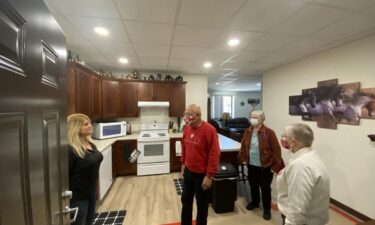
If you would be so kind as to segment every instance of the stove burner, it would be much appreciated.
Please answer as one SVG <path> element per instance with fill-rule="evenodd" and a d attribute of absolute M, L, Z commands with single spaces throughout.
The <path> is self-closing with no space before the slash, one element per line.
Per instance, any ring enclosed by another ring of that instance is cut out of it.
<path fill-rule="evenodd" d="M 166 136 L 166 134 L 164 133 L 158 133 L 159 136 Z"/>
<path fill-rule="evenodd" d="M 149 134 L 143 134 L 142 137 L 151 137 L 151 135 Z"/>

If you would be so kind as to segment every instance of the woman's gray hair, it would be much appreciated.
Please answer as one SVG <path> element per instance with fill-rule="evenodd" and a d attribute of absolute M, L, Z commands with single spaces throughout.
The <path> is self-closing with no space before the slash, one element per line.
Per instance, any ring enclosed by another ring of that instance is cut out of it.
<path fill-rule="evenodd" d="M 311 147 L 312 144 L 314 139 L 314 135 L 312 130 L 308 125 L 301 123 L 295 123 L 297 124 L 293 124 L 286 127 L 285 132 L 286 136 L 288 136 L 294 139 L 302 145 L 302 147 Z"/>
<path fill-rule="evenodd" d="M 252 114 L 257 115 L 262 122 L 265 120 L 265 115 L 263 111 L 261 110 L 254 110 L 256 111 L 252 111 L 251 114 L 252 116 Z"/>

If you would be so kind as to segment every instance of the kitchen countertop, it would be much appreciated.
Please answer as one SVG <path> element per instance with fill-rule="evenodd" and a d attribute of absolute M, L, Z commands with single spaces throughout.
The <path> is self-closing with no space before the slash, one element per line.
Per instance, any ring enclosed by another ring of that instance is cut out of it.
<path fill-rule="evenodd" d="M 218 135 L 218 139 L 221 152 L 237 152 L 239 151 L 241 147 L 241 143 L 227 137 L 223 135 L 219 134 Z"/>
<path fill-rule="evenodd" d="M 117 141 L 130 140 L 137 140 L 139 133 L 134 133 L 132 134 L 120 137 L 106 139 L 100 140 L 97 139 L 93 139 L 93 142 L 96 146 L 99 151 L 102 151 L 109 146 L 113 144 Z M 238 142 L 220 134 L 218 134 L 218 138 L 221 152 L 235 152 L 240 150 L 241 144 Z M 169 134 L 170 138 L 182 138 L 182 133 L 171 133 Z"/>

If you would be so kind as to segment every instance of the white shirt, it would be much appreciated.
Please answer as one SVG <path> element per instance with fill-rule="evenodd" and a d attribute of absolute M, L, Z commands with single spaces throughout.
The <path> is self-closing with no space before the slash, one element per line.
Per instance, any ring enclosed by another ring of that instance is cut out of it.
<path fill-rule="evenodd" d="M 329 222 L 329 206 L 330 188 L 329 179 L 326 168 L 322 161 L 315 151 L 310 148 L 303 148 L 292 154 L 290 162 L 277 176 L 278 202 L 278 207 L 282 214 L 286 215 L 285 225 L 300 225 L 304 224 L 311 225 L 323 225 Z"/>

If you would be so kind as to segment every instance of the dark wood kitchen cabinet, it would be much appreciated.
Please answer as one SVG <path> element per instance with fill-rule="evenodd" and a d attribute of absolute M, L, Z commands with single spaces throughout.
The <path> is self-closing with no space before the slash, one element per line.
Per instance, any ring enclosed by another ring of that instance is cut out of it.
<path fill-rule="evenodd" d="M 170 83 L 169 87 L 170 95 L 169 102 L 170 100 L 169 112 L 169 116 L 172 117 L 183 117 L 184 112 L 186 105 L 186 92 L 185 85 L 186 81 L 182 83 Z"/>
<path fill-rule="evenodd" d="M 91 119 L 100 118 L 102 114 L 101 109 L 101 84 L 100 79 L 94 72 L 87 68 L 77 63 L 69 63 L 68 74 L 68 104 L 68 113 L 82 113 L 88 115 Z"/>
<path fill-rule="evenodd" d="M 138 101 L 169 101 L 169 83 L 166 83 L 158 81 L 150 82 L 144 81 L 138 83 Z"/>
<path fill-rule="evenodd" d="M 128 82 L 124 81 L 119 83 L 119 89 L 120 93 L 119 100 L 119 107 L 118 105 L 119 111 L 118 116 L 123 117 L 138 117 L 139 115 L 139 109 L 137 99 L 137 94 L 138 92 L 137 87 L 137 83 L 135 82 Z"/>
<path fill-rule="evenodd" d="M 120 103 L 119 99 L 120 95 L 119 86 L 119 82 L 115 80 L 109 80 L 103 79 L 101 80 L 102 90 L 102 117 L 117 117 L 119 114 L 119 103 Z"/>
<path fill-rule="evenodd" d="M 137 148 L 137 140 L 127 140 L 125 141 L 118 141 L 113 145 L 112 154 L 112 168 L 113 176 L 134 175 L 138 174 L 137 173 L 137 161 L 133 162 L 135 163 L 130 163 L 127 158 L 126 158 L 129 153 L 130 152 Z"/>
<path fill-rule="evenodd" d="M 181 164 L 180 160 L 181 158 L 180 156 L 176 156 L 176 142 L 183 140 L 180 138 L 171 138 L 170 141 L 170 172 L 176 172 L 181 171 Z"/>

